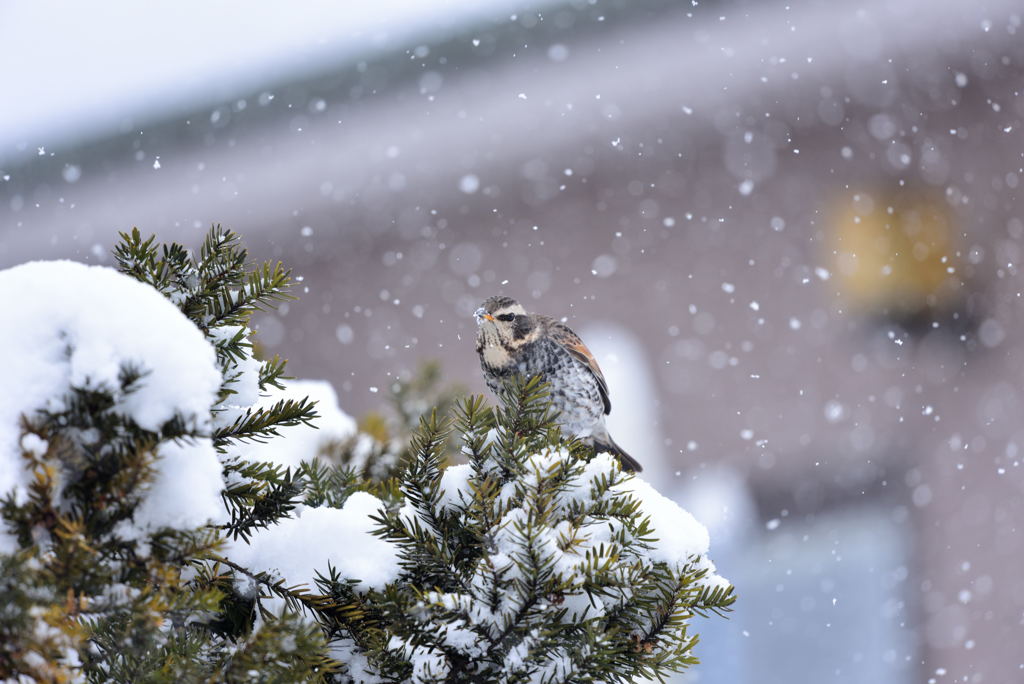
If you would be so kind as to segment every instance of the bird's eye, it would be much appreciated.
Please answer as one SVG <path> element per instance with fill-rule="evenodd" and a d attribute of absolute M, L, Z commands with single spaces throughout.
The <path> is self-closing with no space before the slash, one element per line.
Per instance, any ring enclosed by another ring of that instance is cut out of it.
<path fill-rule="evenodd" d="M 515 318 L 514 314 L 510 313 L 506 313 L 497 316 L 496 319 L 507 322 L 511 321 Z"/>

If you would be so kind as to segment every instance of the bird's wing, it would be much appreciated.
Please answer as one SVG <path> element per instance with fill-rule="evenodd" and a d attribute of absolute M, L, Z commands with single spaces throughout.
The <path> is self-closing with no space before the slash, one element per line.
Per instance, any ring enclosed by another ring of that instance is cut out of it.
<path fill-rule="evenodd" d="M 596 379 L 603 403 L 605 415 L 610 413 L 611 406 L 609 398 L 607 384 L 602 372 L 594 356 L 580 338 L 569 327 L 554 319 L 548 318 L 548 322 L 551 338 L 564 348 L 587 368 Z"/>

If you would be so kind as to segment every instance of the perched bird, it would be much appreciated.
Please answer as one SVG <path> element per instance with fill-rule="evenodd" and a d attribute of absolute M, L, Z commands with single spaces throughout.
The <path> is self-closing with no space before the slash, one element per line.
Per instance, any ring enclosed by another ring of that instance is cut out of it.
<path fill-rule="evenodd" d="M 610 452 L 619 459 L 624 470 L 639 472 L 642 466 L 615 443 L 608 433 L 604 417 L 611 409 L 606 381 L 592 353 L 569 327 L 551 317 L 527 313 L 519 303 L 509 297 L 495 296 L 487 299 L 474 315 L 478 324 L 477 349 L 488 388 L 496 392 L 505 380 L 513 376 L 539 376 L 549 384 L 552 404 L 560 413 L 560 423 L 565 431 L 592 444 L 597 452 Z"/>

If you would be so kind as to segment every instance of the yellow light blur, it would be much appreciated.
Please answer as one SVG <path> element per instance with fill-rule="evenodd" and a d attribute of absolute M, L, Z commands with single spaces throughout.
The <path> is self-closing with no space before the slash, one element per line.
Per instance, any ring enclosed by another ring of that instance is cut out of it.
<path fill-rule="evenodd" d="M 952 310 L 957 305 L 963 286 L 955 242 L 954 219 L 943 201 L 920 193 L 900 189 L 896 192 L 856 192 L 842 197 L 835 212 L 832 249 L 835 271 L 848 306 L 864 314 L 894 317 L 914 316 Z"/>

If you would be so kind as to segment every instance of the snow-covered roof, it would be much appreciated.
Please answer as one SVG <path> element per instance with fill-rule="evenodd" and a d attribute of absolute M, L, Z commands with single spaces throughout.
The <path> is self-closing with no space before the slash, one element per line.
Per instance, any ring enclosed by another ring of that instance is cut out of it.
<path fill-rule="evenodd" d="M 550 0 L 436 0 L 378 0 L 368 3 L 313 0 L 285 3 L 250 3 L 234 0 L 213 3 L 191 0 L 168 3 L 140 3 L 118 0 L 102 3 L 67 3 L 56 0 L 16 0 L 0 4 L 0 63 L 5 64 L 0 85 L 4 113 L 0 120 L 0 158 L 8 156 L 12 148 L 28 149 L 129 130 L 140 122 L 166 118 L 223 98 L 238 97 L 253 89 L 290 80 L 332 64 L 387 50 L 420 36 L 435 38 L 480 21 L 501 17 L 511 12 L 553 4 Z"/>

